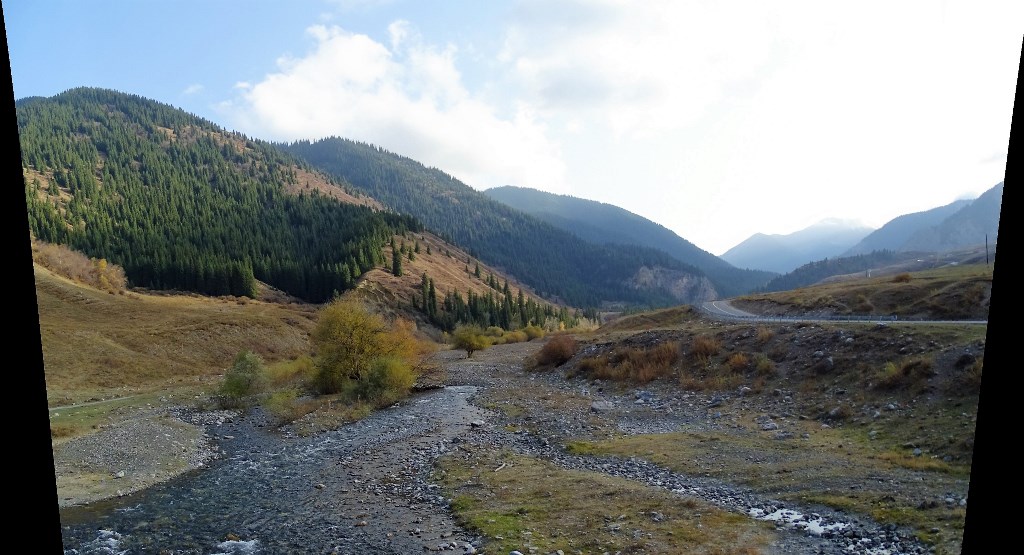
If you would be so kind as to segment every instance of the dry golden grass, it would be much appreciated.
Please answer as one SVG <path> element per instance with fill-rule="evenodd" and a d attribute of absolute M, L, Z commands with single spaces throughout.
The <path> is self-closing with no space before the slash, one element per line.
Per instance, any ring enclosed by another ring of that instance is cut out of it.
<path fill-rule="evenodd" d="M 827 310 L 839 315 L 858 314 L 870 314 L 881 315 L 898 314 L 900 318 L 945 319 L 987 319 L 992 282 L 992 266 L 984 263 L 962 263 L 917 271 L 830 281 L 789 291 L 747 295 L 734 300 L 737 307 L 763 307 L 768 311 L 785 313 Z"/>
<path fill-rule="evenodd" d="M 701 334 L 694 337 L 691 346 L 691 352 L 694 357 L 703 360 L 707 359 L 718 354 L 722 347 L 721 341 L 711 335 L 705 334 Z"/>
<path fill-rule="evenodd" d="M 678 341 L 665 341 L 648 348 L 620 347 L 602 355 L 582 359 L 571 374 L 583 374 L 592 379 L 608 380 L 644 384 L 671 375 L 675 370 L 675 365 L 681 357 L 680 345 Z"/>
<path fill-rule="evenodd" d="M 50 406 L 65 405 L 155 391 L 184 388 L 198 390 L 211 389 L 239 352 L 249 350 L 271 362 L 296 358 L 309 352 L 308 334 L 315 316 L 315 307 L 303 305 L 281 305 L 254 301 L 241 305 L 232 299 L 181 295 L 148 295 L 131 292 L 124 295 L 112 295 L 57 275 L 43 267 L 35 265 L 36 289 L 48 402 Z"/>
<path fill-rule="evenodd" d="M 766 343 L 772 339 L 775 335 L 774 329 L 764 325 L 762 325 L 757 328 L 757 339 L 759 343 Z"/>
<path fill-rule="evenodd" d="M 734 353 L 727 358 L 725 363 L 733 372 L 740 372 L 745 370 L 751 365 L 750 359 L 745 353 Z"/>

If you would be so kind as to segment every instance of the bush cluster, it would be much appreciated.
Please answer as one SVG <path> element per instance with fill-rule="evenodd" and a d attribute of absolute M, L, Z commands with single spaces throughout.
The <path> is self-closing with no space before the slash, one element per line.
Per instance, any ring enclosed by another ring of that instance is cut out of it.
<path fill-rule="evenodd" d="M 576 339 L 569 335 L 556 335 L 549 340 L 538 352 L 535 356 L 533 366 L 537 367 L 552 366 L 558 366 L 568 361 L 576 354 L 578 347 Z"/>

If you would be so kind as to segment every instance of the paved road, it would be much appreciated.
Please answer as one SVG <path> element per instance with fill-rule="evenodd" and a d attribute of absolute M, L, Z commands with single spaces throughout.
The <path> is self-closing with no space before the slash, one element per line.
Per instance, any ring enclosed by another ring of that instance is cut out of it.
<path fill-rule="evenodd" d="M 717 300 L 703 303 L 700 308 L 705 313 L 712 317 L 722 319 L 769 322 L 788 321 L 817 322 L 827 322 L 836 321 L 895 324 L 903 323 L 926 324 L 956 324 L 987 325 L 987 320 L 931 320 L 899 319 L 897 315 L 844 315 L 822 316 L 767 316 L 750 313 L 736 308 L 727 300 Z"/>

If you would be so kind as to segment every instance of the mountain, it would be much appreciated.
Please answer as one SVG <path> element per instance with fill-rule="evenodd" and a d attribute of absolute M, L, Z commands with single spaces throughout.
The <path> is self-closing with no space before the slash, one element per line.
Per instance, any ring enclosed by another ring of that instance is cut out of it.
<path fill-rule="evenodd" d="M 680 261 L 698 268 L 706 273 L 720 295 L 727 297 L 746 293 L 763 284 L 776 275 L 769 272 L 739 269 L 709 252 L 703 250 L 661 225 L 614 205 L 521 187 L 505 186 L 485 190 L 484 194 L 507 205 L 527 213 L 589 241 L 599 244 L 627 244 L 644 246 L 662 250 Z"/>
<path fill-rule="evenodd" d="M 757 269 L 785 274 L 811 261 L 837 256 L 853 247 L 873 230 L 859 223 L 835 219 L 826 219 L 809 227 L 787 235 L 769 235 L 757 233 L 724 253 L 719 257 L 737 267 Z"/>
<path fill-rule="evenodd" d="M 347 291 L 375 301 L 380 310 L 450 331 L 460 322 L 514 329 L 530 324 L 571 326 L 587 313 L 542 300 L 529 286 L 474 260 L 456 246 L 427 231 L 417 219 L 386 209 L 382 204 L 269 143 L 245 137 L 167 105 L 133 95 L 103 89 L 79 88 L 48 98 L 34 98 L 16 105 L 30 232 L 35 239 L 78 251 L 103 275 L 102 268 L 119 266 L 132 288 L 193 292 L 213 296 L 236 296 L 291 303 L 321 303 Z"/>
<path fill-rule="evenodd" d="M 662 251 L 645 246 L 595 244 L 540 219 L 505 205 L 472 188 L 440 170 L 427 167 L 416 161 L 375 146 L 333 136 L 315 142 L 301 141 L 281 146 L 284 150 L 385 204 L 397 212 L 411 215 L 442 237 L 468 250 L 472 255 L 529 285 L 546 298 L 581 307 L 634 305 L 659 306 L 694 303 L 717 298 L 719 294 L 705 273 L 693 265 L 683 263 Z"/>
<path fill-rule="evenodd" d="M 895 251 L 902 250 L 907 241 L 918 231 L 936 226 L 957 211 L 971 203 L 971 201 L 966 199 L 956 201 L 947 205 L 920 212 L 899 216 L 869 234 L 842 255 L 851 256 L 867 253 L 876 250 L 890 250 Z"/>
<path fill-rule="evenodd" d="M 167 105 L 133 95 L 103 89 L 79 88 L 46 99 L 34 98 L 16 107 L 30 230 L 40 240 L 63 245 L 122 266 L 133 286 L 192 291 L 214 295 L 254 296 L 257 279 L 309 302 L 320 302 L 354 287 L 360 275 L 384 262 L 384 246 L 392 235 L 420 231 L 423 226 L 412 218 L 374 208 L 372 202 L 347 193 L 339 182 L 311 170 L 306 164 L 267 143 L 249 139 Z"/>
<path fill-rule="evenodd" d="M 444 275 L 485 267 L 473 276 L 475 290 L 437 290 L 444 280 L 441 275 L 406 275 L 407 296 L 380 291 L 378 297 L 423 313 L 425 320 L 446 330 L 463 317 L 485 325 L 512 324 L 532 302 L 549 317 L 553 309 L 562 321 L 568 317 L 559 307 L 658 306 L 699 302 L 718 297 L 713 285 L 701 271 L 650 247 L 595 245 L 488 198 L 435 169 L 373 147 L 348 141 L 353 153 L 344 164 L 324 172 L 297 154 L 299 147 L 288 148 L 232 132 L 173 107 L 135 95 L 105 89 L 77 88 L 49 98 L 33 97 L 16 104 L 30 232 L 40 240 L 63 245 L 123 267 L 131 286 L 255 298 L 260 282 L 306 302 L 319 303 L 363 285 L 368 276 L 397 271 L 400 264 L 412 260 L 414 243 L 446 253 Z M 415 212 L 433 218 L 427 230 Z M 361 177 L 362 190 L 345 179 Z M 437 229 L 436 242 L 427 236 Z"/>
<path fill-rule="evenodd" d="M 917 230 L 900 246 L 899 250 L 905 251 L 944 252 L 984 244 L 988 242 L 994 245 L 996 241 L 1003 193 L 1002 181 L 968 204 L 963 206 L 937 224 Z"/>

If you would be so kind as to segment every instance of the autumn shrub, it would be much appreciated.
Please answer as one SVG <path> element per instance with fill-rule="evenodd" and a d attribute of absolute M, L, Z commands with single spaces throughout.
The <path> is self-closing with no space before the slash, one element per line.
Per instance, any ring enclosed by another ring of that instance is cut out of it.
<path fill-rule="evenodd" d="M 485 335 L 492 337 L 500 337 L 504 334 L 505 330 L 500 327 L 496 326 L 488 326 L 484 331 Z"/>
<path fill-rule="evenodd" d="M 742 385 L 744 379 L 742 375 L 732 371 L 725 365 L 714 364 L 709 362 L 702 368 L 685 370 L 679 374 L 679 384 L 682 389 L 693 391 L 723 391 L 732 390 Z"/>
<path fill-rule="evenodd" d="M 725 365 L 734 372 L 739 372 L 747 369 L 750 365 L 750 359 L 745 353 L 734 353 L 727 358 Z"/>
<path fill-rule="evenodd" d="M 911 281 L 912 277 L 910 273 L 901 273 L 896 275 L 892 279 L 892 283 L 907 283 Z"/>
<path fill-rule="evenodd" d="M 549 340 L 540 350 L 535 356 L 535 362 L 537 367 L 550 366 L 558 366 L 568 361 L 576 354 L 578 347 L 576 339 L 569 335 L 557 335 Z"/>
<path fill-rule="evenodd" d="M 302 355 L 293 360 L 283 361 L 268 365 L 265 370 L 269 387 L 275 390 L 291 386 L 299 386 L 313 383 L 316 376 L 316 363 L 310 355 Z"/>
<path fill-rule="evenodd" d="M 33 239 L 32 246 L 33 261 L 58 274 L 78 282 L 112 293 L 123 293 L 127 286 L 127 279 L 123 268 L 117 265 L 109 263 L 106 259 L 91 258 L 78 251 L 73 250 L 65 246 Z"/>
<path fill-rule="evenodd" d="M 872 313 L 875 309 L 874 305 L 866 296 L 862 294 L 858 294 L 855 301 L 854 310 L 855 311 L 862 314 L 868 314 Z"/>
<path fill-rule="evenodd" d="M 467 351 L 467 357 L 472 357 L 473 352 L 485 349 L 492 345 L 491 338 L 487 336 L 482 328 L 477 325 L 465 324 L 456 327 L 451 336 L 453 348 Z"/>
<path fill-rule="evenodd" d="M 668 341 L 660 343 L 644 352 L 644 356 L 651 364 L 661 367 L 669 367 L 675 364 L 680 359 L 681 353 L 681 347 L 679 341 Z"/>
<path fill-rule="evenodd" d="M 367 306 L 357 301 L 338 298 L 320 310 L 311 338 L 316 348 L 316 386 L 321 393 L 328 394 L 358 390 L 362 381 L 367 379 L 376 361 L 383 358 L 402 360 L 411 367 L 420 352 L 421 347 L 408 330 L 401 326 L 389 326 L 380 315 L 371 312 Z"/>
<path fill-rule="evenodd" d="M 545 331 L 541 327 L 531 324 L 526 326 L 523 330 L 526 333 L 529 340 L 538 339 L 545 337 Z"/>
<path fill-rule="evenodd" d="M 695 337 L 692 342 L 691 349 L 693 356 L 700 360 L 706 360 L 713 356 L 717 355 L 721 349 L 721 342 L 716 338 L 707 334 L 702 334 Z"/>
<path fill-rule="evenodd" d="M 627 347 L 617 349 L 605 355 L 597 357 L 587 357 L 577 364 L 578 372 L 585 372 L 590 378 L 618 381 L 627 381 L 643 384 L 673 373 L 673 365 L 680 359 L 680 343 L 675 341 L 660 343 L 648 349 L 631 348 Z"/>
<path fill-rule="evenodd" d="M 770 327 L 762 325 L 758 327 L 756 335 L 757 341 L 760 343 L 766 343 L 774 337 L 775 333 Z"/>
<path fill-rule="evenodd" d="M 281 423 L 291 422 L 301 415 L 297 410 L 298 406 L 297 401 L 300 395 L 300 391 L 296 388 L 292 387 L 287 387 L 273 392 L 267 396 L 262 405 L 265 409 Z"/>
<path fill-rule="evenodd" d="M 618 379 L 617 374 L 614 374 L 614 368 L 610 366 L 606 357 L 602 356 L 582 358 L 576 365 L 574 375 L 583 374 L 593 379 Z"/>
<path fill-rule="evenodd" d="M 512 331 L 506 332 L 503 336 L 505 343 L 518 343 L 525 342 L 529 340 L 529 338 L 525 331 L 521 330 Z"/>

